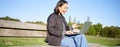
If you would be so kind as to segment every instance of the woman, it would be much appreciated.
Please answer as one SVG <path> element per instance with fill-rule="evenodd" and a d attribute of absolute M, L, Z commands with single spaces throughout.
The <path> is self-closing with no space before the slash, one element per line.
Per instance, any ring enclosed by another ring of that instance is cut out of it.
<path fill-rule="evenodd" d="M 65 35 L 73 34 L 73 32 L 69 30 L 69 27 L 67 26 L 67 22 L 66 22 L 64 17 L 62 16 L 67 12 L 68 8 L 68 2 L 64 0 L 59 0 L 55 8 L 53 13 L 48 17 L 47 22 L 47 40 L 49 45 L 57 46 L 61 46 L 62 44 L 62 46 L 75 47 L 81 44 L 78 42 L 79 43 L 75 43 L 78 39 L 78 41 L 81 40 L 81 37 L 79 39 L 79 36 L 82 36 L 84 37 L 84 35 L 78 35 L 74 36 L 74 39 L 73 36 L 67 36 Z"/>

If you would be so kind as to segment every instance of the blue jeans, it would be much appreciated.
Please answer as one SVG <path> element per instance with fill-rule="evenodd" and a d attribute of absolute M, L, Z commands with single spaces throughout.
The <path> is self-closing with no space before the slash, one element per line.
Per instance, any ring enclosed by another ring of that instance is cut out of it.
<path fill-rule="evenodd" d="M 88 47 L 87 41 L 85 35 L 83 34 L 78 34 L 80 35 L 70 36 L 69 37 L 67 36 L 63 39 L 61 41 L 61 46 L 74 47 Z"/>

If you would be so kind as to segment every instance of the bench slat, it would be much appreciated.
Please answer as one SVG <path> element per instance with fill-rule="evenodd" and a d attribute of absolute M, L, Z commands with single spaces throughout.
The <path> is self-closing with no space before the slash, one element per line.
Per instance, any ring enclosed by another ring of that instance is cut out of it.
<path fill-rule="evenodd" d="M 46 25 L 35 24 L 27 23 L 20 22 L 12 21 L 4 20 L 0 20 L 0 27 L 6 28 L 4 27 L 9 28 L 14 28 L 27 29 L 31 29 L 42 30 L 46 30 Z"/>
<path fill-rule="evenodd" d="M 44 31 L 34 31 L 24 30 L 20 30 L 8 29 L 0 29 L 0 36 L 10 36 L 14 37 L 12 36 L 23 37 L 46 37 L 46 32 Z"/>

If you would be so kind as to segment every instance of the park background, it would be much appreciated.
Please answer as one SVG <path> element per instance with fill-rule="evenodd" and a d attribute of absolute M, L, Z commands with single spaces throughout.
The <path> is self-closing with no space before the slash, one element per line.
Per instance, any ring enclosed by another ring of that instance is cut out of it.
<path fill-rule="evenodd" d="M 75 23 L 81 26 L 83 25 L 83 24 L 87 19 L 89 17 L 91 22 L 92 22 L 91 28 L 89 30 L 86 34 L 87 38 L 88 38 L 88 42 L 94 43 L 98 43 L 102 45 L 113 46 L 119 46 L 120 44 L 120 24 L 119 20 L 120 16 L 120 1 L 118 0 L 67 0 L 69 4 L 69 8 L 67 13 L 64 15 L 67 21 L 69 26 L 71 26 L 71 24 Z M 3 19 L 6 20 L 10 20 L 19 22 L 32 23 L 37 24 L 41 24 L 46 25 L 48 16 L 52 13 L 56 4 L 58 0 L 0 0 L 0 19 L 3 20 Z M 9 38 L 12 44 L 12 40 L 15 46 L 16 45 L 30 45 L 29 43 L 21 42 L 20 41 L 19 43 L 20 39 L 16 38 L 16 40 L 14 43 L 13 38 Z M 47 44 L 43 42 L 42 43 L 38 43 L 40 42 L 40 40 L 44 40 L 44 38 L 40 39 L 39 38 L 39 41 L 34 41 L 32 44 L 34 45 L 35 42 L 37 42 L 36 44 Z M 6 40 L 6 38 L 2 38 L 0 42 L 1 43 L 0 45 L 7 45 L 5 44 L 1 41 L 3 40 Z M 36 40 L 36 39 L 38 40 L 38 38 L 32 38 L 29 40 Z M 30 39 L 26 38 L 27 40 L 24 41 L 28 42 L 26 41 Z M 19 41 L 17 41 L 18 39 Z M 10 44 L 6 44 L 8 45 Z M 80 30 L 80 27 L 79 28 Z M 113 44 L 110 44 L 111 43 Z"/>

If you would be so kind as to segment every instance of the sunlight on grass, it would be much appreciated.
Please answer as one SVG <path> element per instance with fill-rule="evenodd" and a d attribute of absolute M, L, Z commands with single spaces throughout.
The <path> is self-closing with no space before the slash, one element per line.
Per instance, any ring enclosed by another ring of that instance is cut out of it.
<path fill-rule="evenodd" d="M 4 47 L 9 46 L 15 46 L 28 45 L 46 45 L 48 44 L 44 42 L 44 39 L 46 38 L 22 38 L 8 37 L 0 37 L 0 46 Z M 106 38 L 100 37 L 88 36 L 89 35 L 86 36 L 87 38 L 88 43 L 97 43 L 101 45 L 108 46 L 120 46 L 120 39 Z"/>
<path fill-rule="evenodd" d="M 90 36 L 86 36 L 89 43 L 96 43 L 107 46 L 120 46 L 120 39 L 109 38 L 97 37 Z"/>
<path fill-rule="evenodd" d="M 44 39 L 46 38 L 16 38 L 4 37 L 0 37 L 0 46 L 11 46 L 24 45 L 45 45 L 48 44 L 44 42 Z"/>

